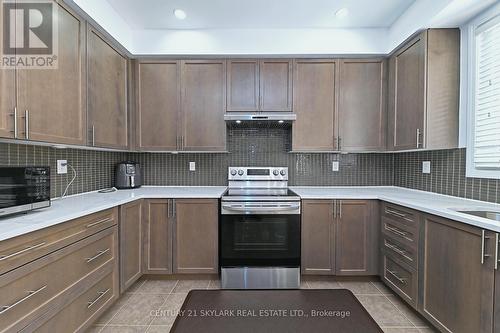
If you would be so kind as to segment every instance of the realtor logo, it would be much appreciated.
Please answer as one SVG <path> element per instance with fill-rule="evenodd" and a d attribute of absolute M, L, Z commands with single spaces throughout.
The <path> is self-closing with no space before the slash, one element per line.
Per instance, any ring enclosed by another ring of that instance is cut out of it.
<path fill-rule="evenodd" d="M 2 60 L 0 66 L 2 68 L 12 68 L 14 67 L 26 69 L 52 69 L 57 68 L 57 12 L 55 6 L 58 6 L 51 0 L 38 0 L 22 1 L 2 0 L 2 38 L 1 42 Z"/>

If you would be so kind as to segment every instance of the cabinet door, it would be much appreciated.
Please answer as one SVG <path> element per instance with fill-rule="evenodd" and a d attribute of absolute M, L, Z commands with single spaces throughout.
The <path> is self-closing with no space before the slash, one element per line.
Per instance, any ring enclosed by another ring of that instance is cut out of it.
<path fill-rule="evenodd" d="M 172 205 L 170 200 L 163 199 L 163 200 L 144 200 L 143 231 L 143 247 L 144 245 L 143 269 L 144 273 L 151 274 L 167 274 L 172 273 L 172 225 L 170 216 L 172 215 Z"/>
<path fill-rule="evenodd" d="M 227 111 L 258 111 L 259 107 L 259 60 L 228 60 L 227 65 Z"/>
<path fill-rule="evenodd" d="M 301 266 L 302 274 L 333 275 L 335 272 L 335 232 L 333 220 L 334 218 L 334 202 L 330 200 L 302 200 L 302 245 Z"/>
<path fill-rule="evenodd" d="M 298 119 L 293 123 L 292 142 L 293 151 L 331 151 L 335 150 L 336 124 L 336 74 L 337 66 L 335 61 L 329 60 L 296 60 L 294 70 L 293 109 Z"/>
<path fill-rule="evenodd" d="M 178 149 L 178 130 L 180 106 L 180 67 L 177 61 L 172 62 L 150 63 L 139 63 L 137 77 L 138 77 L 137 94 L 138 105 L 137 110 L 139 146 L 143 149 L 150 150 L 163 150 L 172 151 Z"/>
<path fill-rule="evenodd" d="M 378 245 L 379 219 L 376 213 L 378 205 L 377 202 L 366 200 L 340 200 L 338 206 L 335 244 L 336 248 L 335 254 L 336 256 L 336 275 L 377 275 L 378 271 Z"/>
<path fill-rule="evenodd" d="M 260 111 L 292 111 L 292 62 L 288 60 L 261 60 L 260 65 Z"/>
<path fill-rule="evenodd" d="M 24 121 L 20 123 L 24 133 L 23 138 L 38 141 L 84 145 L 86 137 L 85 74 L 85 22 L 63 4 L 54 1 L 58 14 L 58 40 L 57 69 L 18 69 L 19 75 L 18 87 L 20 116 L 27 117 L 29 124 L 27 130 Z"/>
<path fill-rule="evenodd" d="M 88 78 L 88 110 L 90 138 L 89 139 L 90 144 L 96 146 L 114 148 L 127 148 L 128 144 L 127 86 L 127 59 L 118 52 L 94 29 L 90 28 L 87 33 Z"/>
<path fill-rule="evenodd" d="M 340 65 L 339 104 L 339 131 L 340 149 L 347 151 L 375 151 L 384 149 L 385 145 L 385 110 L 386 76 L 385 74 L 386 68 L 384 59 L 367 59 L 365 60 L 343 60 Z"/>
<path fill-rule="evenodd" d="M 475 332 L 492 332 L 491 320 L 484 320 L 482 311 L 492 313 L 493 281 L 494 275 L 493 262 L 494 254 L 487 250 L 489 244 L 493 243 L 494 238 L 482 239 L 482 230 L 477 228 L 433 216 L 425 215 L 424 222 L 423 260 L 421 261 L 420 274 L 423 274 L 421 295 L 420 310 L 427 319 L 442 331 L 458 333 Z M 484 243 L 485 247 L 484 265 L 480 262 Z M 485 323 L 490 327 L 484 327 Z"/>
<path fill-rule="evenodd" d="M 120 207 L 119 235 L 120 243 L 120 292 L 122 293 L 136 281 L 139 279 L 142 274 L 142 200 L 138 200 Z"/>
<path fill-rule="evenodd" d="M 211 61 L 184 61 L 182 65 L 182 144 L 183 150 L 194 151 L 224 151 L 226 148 L 226 125 L 224 119 L 226 82 L 225 61 L 219 60 L 213 60 Z"/>
<path fill-rule="evenodd" d="M 408 43 L 393 56 L 394 72 L 394 97 L 393 110 L 391 110 L 391 114 L 393 126 L 392 133 L 392 138 L 395 150 L 422 148 L 424 128 L 424 116 L 425 108 L 424 101 L 425 57 L 425 43 L 424 34 L 422 34 Z"/>
<path fill-rule="evenodd" d="M 218 273 L 218 200 L 212 199 L 181 199 L 175 201 L 174 260 L 174 273 Z"/>
<path fill-rule="evenodd" d="M 14 127 L 15 123 L 14 118 L 15 109 L 17 105 L 16 94 L 16 69 L 11 69 L 1 68 L 0 73 L 0 137 L 9 138 L 14 138 L 15 131 Z M 0 36 L 3 36 L 3 24 L 0 24 Z M 0 17 L 3 17 L 3 6 L 0 6 Z M 0 46 L 3 42 L 3 37 L 0 41 Z"/>

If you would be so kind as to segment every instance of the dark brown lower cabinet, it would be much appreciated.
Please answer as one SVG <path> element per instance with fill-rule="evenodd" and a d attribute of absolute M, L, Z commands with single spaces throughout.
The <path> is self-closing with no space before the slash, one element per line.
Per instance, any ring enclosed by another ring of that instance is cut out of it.
<path fill-rule="evenodd" d="M 143 230 L 143 273 L 148 274 L 168 274 L 172 273 L 172 235 L 173 205 L 172 200 L 168 199 L 150 199 L 144 201 Z"/>
<path fill-rule="evenodd" d="M 218 273 L 218 200 L 214 199 L 176 199 L 174 214 L 175 218 L 174 229 L 174 273 Z"/>
<path fill-rule="evenodd" d="M 139 279 L 142 274 L 142 200 L 139 200 L 120 206 L 119 236 L 120 244 L 120 291 L 122 293 L 136 281 Z"/>
<path fill-rule="evenodd" d="M 475 227 L 429 215 L 424 215 L 423 224 L 423 256 L 420 269 L 422 290 L 421 290 L 419 310 L 431 323 L 443 332 L 464 333 L 478 332 L 482 333 L 491 332 L 498 332 L 498 330 L 493 331 L 493 309 L 494 303 L 495 281 L 495 261 L 498 255 L 494 253 L 496 248 L 494 233 L 490 233 Z"/>
<path fill-rule="evenodd" d="M 303 274 L 328 275 L 376 275 L 378 271 L 378 232 L 379 228 L 378 205 L 377 201 L 369 200 L 302 200 L 302 254 L 301 265 Z"/>

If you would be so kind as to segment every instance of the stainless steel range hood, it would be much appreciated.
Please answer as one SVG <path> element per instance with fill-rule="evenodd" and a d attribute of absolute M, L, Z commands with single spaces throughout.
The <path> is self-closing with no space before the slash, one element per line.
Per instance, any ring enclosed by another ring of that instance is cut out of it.
<path fill-rule="evenodd" d="M 291 122 L 296 120 L 296 114 L 289 112 L 267 112 L 253 113 L 235 112 L 233 113 L 227 113 L 223 116 L 225 121 L 276 121 Z"/>

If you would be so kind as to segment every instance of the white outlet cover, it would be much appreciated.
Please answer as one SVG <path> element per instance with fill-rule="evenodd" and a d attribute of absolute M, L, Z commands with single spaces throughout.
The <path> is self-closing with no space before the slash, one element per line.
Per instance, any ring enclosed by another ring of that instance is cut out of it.
<path fill-rule="evenodd" d="M 430 174 L 431 172 L 431 162 L 429 161 L 423 161 L 422 164 L 422 173 L 425 174 Z"/>
<path fill-rule="evenodd" d="M 332 164 L 332 171 L 337 172 L 339 171 L 339 161 L 333 161 Z"/>
<path fill-rule="evenodd" d="M 189 171 L 196 171 L 196 163 L 194 162 L 189 162 Z"/>
<path fill-rule="evenodd" d="M 57 174 L 67 174 L 67 160 L 57 160 Z"/>

